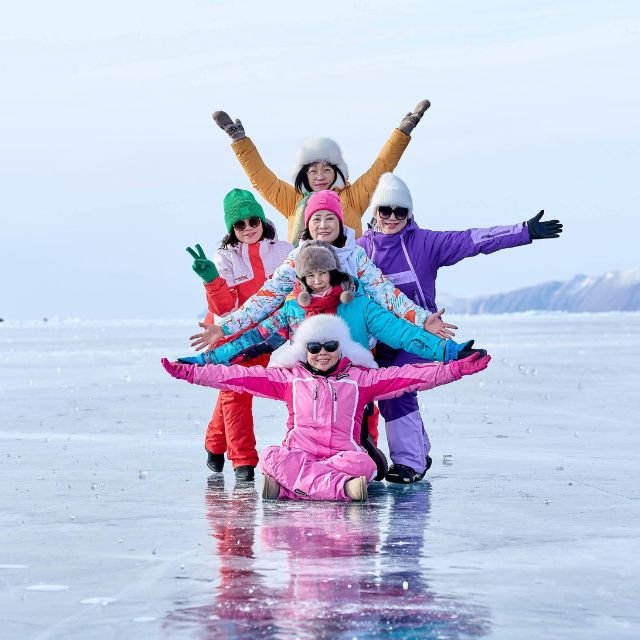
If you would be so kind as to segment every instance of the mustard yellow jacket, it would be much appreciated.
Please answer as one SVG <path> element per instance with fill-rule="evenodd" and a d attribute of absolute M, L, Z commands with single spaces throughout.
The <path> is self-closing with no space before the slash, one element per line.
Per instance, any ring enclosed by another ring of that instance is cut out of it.
<path fill-rule="evenodd" d="M 357 237 L 361 237 L 362 231 L 361 219 L 368 206 L 381 174 L 394 171 L 411 138 L 396 128 L 391 135 L 379 153 L 372 166 L 351 185 L 348 181 L 345 187 L 332 189 L 339 194 L 344 214 L 345 225 L 354 229 Z M 293 241 L 292 235 L 295 222 L 296 206 L 303 197 L 291 184 L 280 179 L 267 167 L 251 139 L 247 137 L 232 143 L 232 148 L 255 189 L 276 209 L 288 219 L 288 240 Z"/>

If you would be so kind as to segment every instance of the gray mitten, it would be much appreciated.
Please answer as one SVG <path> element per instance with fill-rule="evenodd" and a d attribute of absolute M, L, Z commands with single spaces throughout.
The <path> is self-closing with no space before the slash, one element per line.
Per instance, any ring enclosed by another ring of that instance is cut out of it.
<path fill-rule="evenodd" d="M 418 103 L 412 112 L 406 114 L 406 116 L 402 119 L 398 129 L 407 135 L 410 135 L 414 128 L 419 122 L 426 111 L 430 106 L 430 100 L 424 99 Z"/>
<path fill-rule="evenodd" d="M 227 113 L 223 111 L 217 111 L 212 114 L 213 119 L 220 128 L 227 133 L 234 142 L 242 139 L 246 137 L 245 131 L 240 119 L 236 119 L 235 124 Z"/>

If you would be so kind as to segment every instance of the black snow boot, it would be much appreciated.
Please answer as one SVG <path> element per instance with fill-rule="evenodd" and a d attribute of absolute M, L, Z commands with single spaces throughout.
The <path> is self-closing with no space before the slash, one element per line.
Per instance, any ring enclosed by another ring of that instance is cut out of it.
<path fill-rule="evenodd" d="M 368 431 L 368 417 L 373 414 L 373 403 L 369 403 L 365 407 L 363 414 L 363 419 L 361 427 L 361 444 L 365 449 L 376 465 L 377 469 L 377 473 L 374 479 L 381 482 L 385 477 L 389 469 L 386 457 L 382 451 L 374 444 L 373 440 Z"/>
<path fill-rule="evenodd" d="M 399 464 L 393 464 L 386 475 L 385 478 L 388 482 L 402 484 L 414 483 L 422 480 L 426 472 L 430 465 L 430 459 L 428 456 L 427 461 L 427 467 L 420 473 L 405 465 Z"/>
<path fill-rule="evenodd" d="M 224 454 L 214 454 L 208 451 L 207 452 L 207 465 L 210 470 L 217 473 L 222 473 L 225 461 Z"/>
<path fill-rule="evenodd" d="M 242 465 L 235 468 L 234 469 L 236 480 L 243 481 L 253 481 L 255 476 L 254 471 L 254 467 L 249 465 Z"/>

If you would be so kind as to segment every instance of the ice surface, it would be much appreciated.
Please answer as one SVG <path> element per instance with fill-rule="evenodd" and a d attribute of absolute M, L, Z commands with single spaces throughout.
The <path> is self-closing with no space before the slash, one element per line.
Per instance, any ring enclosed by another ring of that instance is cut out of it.
<path fill-rule="evenodd" d="M 487 373 L 420 395 L 435 457 L 427 482 L 405 487 L 375 483 L 367 505 L 295 502 L 261 503 L 260 484 L 236 485 L 231 470 L 208 478 L 202 439 L 217 392 L 173 381 L 160 368 L 159 357 L 185 354 L 191 323 L 61 323 L 0 326 L 0 523 L 0 635 L 3 639 L 172 638 L 445 638 L 640 638 L 639 446 L 640 318 L 637 314 L 526 314 L 506 316 L 457 317 L 460 339 L 473 337 L 495 357 Z M 284 405 L 260 399 L 256 402 L 259 448 L 281 440 Z"/>

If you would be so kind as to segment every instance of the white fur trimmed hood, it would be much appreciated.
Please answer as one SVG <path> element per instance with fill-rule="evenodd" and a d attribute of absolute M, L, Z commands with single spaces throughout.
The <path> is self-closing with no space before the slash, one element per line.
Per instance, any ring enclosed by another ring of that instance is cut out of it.
<path fill-rule="evenodd" d="M 367 349 L 352 339 L 346 322 L 337 316 L 321 314 L 306 319 L 301 323 L 290 344 L 282 347 L 274 353 L 269 366 L 290 368 L 299 362 L 307 363 L 306 343 L 314 341 L 324 342 L 337 339 L 340 344 L 339 349 L 341 356 L 351 361 L 354 365 L 366 368 L 379 368 L 371 352 Z"/>
<path fill-rule="evenodd" d="M 339 146 L 334 140 L 324 137 L 313 137 L 304 139 L 297 150 L 294 161 L 293 176 L 294 181 L 300 171 L 304 165 L 315 162 L 322 161 L 328 162 L 338 167 L 343 174 L 346 182 L 348 179 L 348 168 L 343 158 L 341 150 Z M 345 185 L 339 175 L 333 187 L 343 188 Z"/>

